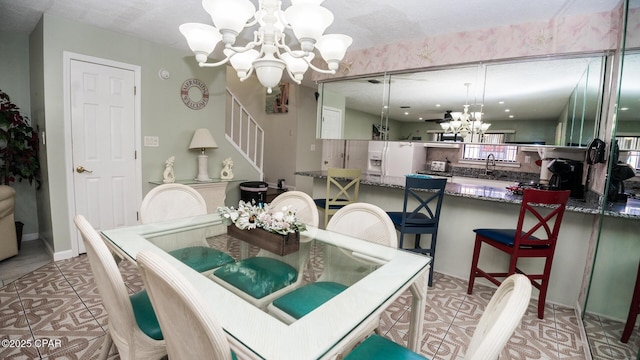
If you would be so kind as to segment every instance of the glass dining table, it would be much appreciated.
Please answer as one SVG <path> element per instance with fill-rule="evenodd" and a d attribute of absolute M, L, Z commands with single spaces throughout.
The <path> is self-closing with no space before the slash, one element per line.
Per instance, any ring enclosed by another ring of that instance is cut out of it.
<path fill-rule="evenodd" d="M 346 346 L 365 329 L 372 319 L 377 319 L 385 309 L 408 290 L 411 294 L 412 304 L 408 343 L 408 347 L 419 352 L 431 258 L 405 251 L 380 245 L 322 229 L 310 227 L 300 235 L 301 242 L 308 242 L 298 251 L 308 251 L 308 261 L 326 267 L 323 272 L 336 265 L 332 262 L 319 259 L 324 254 L 337 251 L 360 271 L 366 269 L 357 280 L 349 280 L 347 289 L 311 312 L 290 324 L 285 323 L 241 298 L 211 279 L 210 275 L 200 274 L 166 253 L 179 246 L 188 246 L 194 243 L 194 238 L 204 234 L 208 237 L 226 234 L 226 227 L 217 213 L 151 224 L 139 225 L 102 231 L 102 235 L 110 249 L 120 257 L 135 262 L 138 253 L 144 250 L 157 252 L 189 280 L 213 309 L 226 333 L 232 348 L 239 358 L 272 359 L 332 359 L 344 354 Z M 333 269 L 339 280 L 343 269 Z M 305 277 L 314 281 L 318 274 Z"/>

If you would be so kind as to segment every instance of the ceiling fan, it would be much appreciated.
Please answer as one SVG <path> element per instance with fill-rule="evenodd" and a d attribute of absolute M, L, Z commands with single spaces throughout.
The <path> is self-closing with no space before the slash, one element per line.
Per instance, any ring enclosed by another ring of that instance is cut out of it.
<path fill-rule="evenodd" d="M 452 112 L 452 110 L 446 110 L 445 114 L 444 114 L 443 118 L 424 119 L 425 122 L 435 122 L 439 124 L 445 122 L 454 120 L 451 114 Z"/>

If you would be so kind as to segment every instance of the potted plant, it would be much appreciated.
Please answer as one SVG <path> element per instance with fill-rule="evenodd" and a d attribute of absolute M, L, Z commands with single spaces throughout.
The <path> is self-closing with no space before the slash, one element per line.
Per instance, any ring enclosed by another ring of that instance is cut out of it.
<path fill-rule="evenodd" d="M 27 180 L 31 184 L 35 181 L 39 187 L 41 183 L 40 178 L 40 169 L 38 157 L 38 144 L 39 146 L 38 134 L 31 125 L 29 119 L 21 114 L 18 107 L 10 101 L 9 96 L 0 89 L 0 184 L 9 185 L 13 182 Z"/>
<path fill-rule="evenodd" d="M 9 185 L 13 182 L 27 180 L 31 185 L 35 181 L 39 189 L 41 184 L 40 175 L 40 169 L 38 155 L 38 149 L 39 143 L 37 131 L 34 130 L 28 118 L 20 113 L 18 106 L 11 102 L 9 96 L 0 89 L 0 185 Z M 16 222 L 16 231 L 18 242 L 18 247 L 20 248 L 23 224 L 22 222 Z"/>
<path fill-rule="evenodd" d="M 289 206 L 285 206 L 281 209 L 273 209 L 268 203 L 258 204 L 240 201 L 237 209 L 230 207 L 218 207 L 218 213 L 221 217 L 223 224 L 228 225 L 227 231 L 229 235 L 276 254 L 282 256 L 299 250 L 300 232 L 306 230 L 306 225 L 297 218 L 296 211 Z"/>

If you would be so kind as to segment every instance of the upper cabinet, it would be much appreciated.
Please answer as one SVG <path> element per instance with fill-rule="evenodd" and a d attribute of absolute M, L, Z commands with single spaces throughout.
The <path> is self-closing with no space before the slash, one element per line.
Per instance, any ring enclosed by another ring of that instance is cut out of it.
<path fill-rule="evenodd" d="M 318 126 L 318 138 L 442 141 L 491 142 L 569 146 L 586 146 L 595 135 L 602 105 L 604 77 L 607 55 L 601 54 L 476 64 L 409 73 L 388 74 L 321 83 L 319 87 Z M 452 137 L 440 124 L 463 112 L 466 104 L 468 114 L 481 120 L 490 127 L 480 134 L 469 134 L 463 139 L 459 134 Z"/>

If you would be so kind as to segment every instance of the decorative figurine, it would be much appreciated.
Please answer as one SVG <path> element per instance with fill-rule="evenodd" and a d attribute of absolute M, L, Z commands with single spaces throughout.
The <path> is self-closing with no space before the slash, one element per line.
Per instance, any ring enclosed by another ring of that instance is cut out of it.
<path fill-rule="evenodd" d="M 234 176 L 232 171 L 233 163 L 233 162 L 230 156 L 229 158 L 226 158 L 223 162 L 223 168 L 221 171 L 221 176 L 220 176 L 222 180 L 231 180 Z"/>
<path fill-rule="evenodd" d="M 163 175 L 163 183 L 174 183 L 175 181 L 175 177 L 173 167 L 175 159 L 175 158 L 176 157 L 172 156 L 166 160 L 165 165 L 165 169 Z"/>

